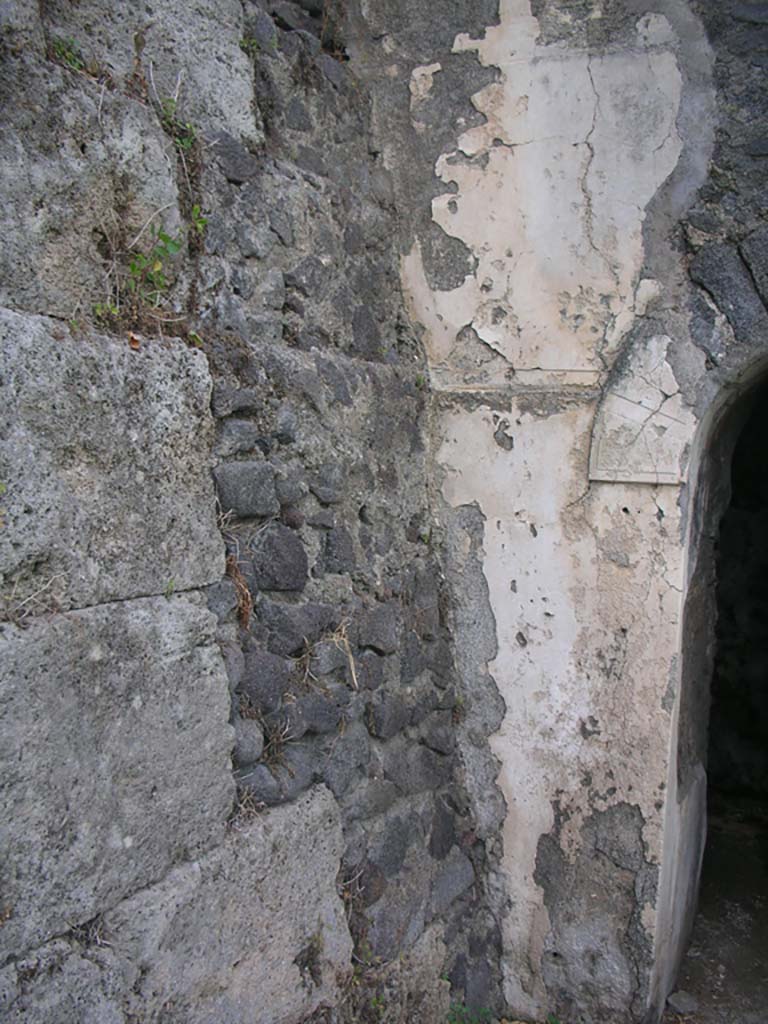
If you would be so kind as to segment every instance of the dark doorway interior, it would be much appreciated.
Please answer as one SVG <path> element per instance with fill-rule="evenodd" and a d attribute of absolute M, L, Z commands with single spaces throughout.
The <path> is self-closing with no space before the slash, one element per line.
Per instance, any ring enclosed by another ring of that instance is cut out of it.
<path fill-rule="evenodd" d="M 678 1006 L 689 1008 L 689 1016 L 668 1014 L 667 1020 L 683 1020 L 698 1024 L 766 1024 L 768 1020 L 768 388 L 762 387 L 754 398 L 752 409 L 736 443 L 731 464 L 731 501 L 720 523 L 717 553 L 717 646 L 711 691 L 708 750 L 708 827 L 698 911 L 688 954 L 683 962 L 677 987 L 692 997 L 691 1001 L 676 999 Z"/>

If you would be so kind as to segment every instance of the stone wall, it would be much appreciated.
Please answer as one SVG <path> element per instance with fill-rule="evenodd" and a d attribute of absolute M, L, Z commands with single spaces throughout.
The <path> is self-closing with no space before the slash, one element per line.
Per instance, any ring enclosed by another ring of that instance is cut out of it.
<path fill-rule="evenodd" d="M 110 5 L 92 3 L 8 4 L 2 13 L 2 201 L 6 236 L 2 254 L 2 651 L 2 1005 L 6 1019 L 32 1021 L 254 1021 L 290 1024 L 333 1011 L 366 1020 L 379 1003 L 404 1020 L 443 1021 L 451 971 L 478 1004 L 491 1002 L 499 933 L 485 901 L 486 840 L 466 800 L 455 735 L 472 702 L 462 699 L 447 626 L 448 592 L 437 558 L 424 437 L 428 383 L 423 353 L 401 303 L 392 182 L 370 133 L 369 96 L 318 4 Z"/>
<path fill-rule="evenodd" d="M 0 202 L 5 230 L 0 260 L 1 442 L 0 1004 L 7 1019 L 29 1021 L 345 1023 L 444 1021 L 450 996 L 475 1012 L 632 1024 L 658 1020 L 694 911 L 705 818 L 708 687 L 714 649 L 713 547 L 742 398 L 765 371 L 768 333 L 764 168 L 766 17 L 763 4 L 622 0 L 453 0 L 436 8 L 397 0 L 213 0 L 205 4 L 6 3 L 0 13 Z"/>

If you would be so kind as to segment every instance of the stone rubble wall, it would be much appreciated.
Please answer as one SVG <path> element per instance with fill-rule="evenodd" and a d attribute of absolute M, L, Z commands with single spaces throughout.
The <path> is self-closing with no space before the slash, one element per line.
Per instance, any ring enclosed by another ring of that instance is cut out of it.
<path fill-rule="evenodd" d="M 448 1006 L 447 972 L 464 971 L 467 995 L 483 1006 L 494 1000 L 499 933 L 484 890 L 491 829 L 479 827 L 466 798 L 455 734 L 473 705 L 461 692 L 448 630 L 448 600 L 430 503 L 425 438 L 428 383 L 422 349 L 402 308 L 392 184 L 369 130 L 370 101 L 320 3 L 225 1 L 140 5 L 6 3 L 0 16 L 0 198 L 5 234 L 0 261 L 0 337 L 2 344 L 0 715 L 0 1005 L 4 1019 L 31 1022 L 251 1022 L 285 1024 L 338 1018 L 378 996 L 404 1021 L 442 1022 Z"/>

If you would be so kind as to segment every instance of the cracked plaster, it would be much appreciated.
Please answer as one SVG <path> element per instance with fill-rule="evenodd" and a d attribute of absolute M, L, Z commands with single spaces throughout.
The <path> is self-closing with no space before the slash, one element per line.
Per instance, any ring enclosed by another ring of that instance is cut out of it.
<path fill-rule="evenodd" d="M 561 921 L 590 905 L 589 879 L 575 867 L 584 857 L 584 830 L 591 817 L 625 804 L 637 809 L 639 857 L 654 880 L 660 869 L 670 754 L 683 583 L 682 528 L 678 486 L 681 482 L 696 421 L 674 376 L 670 335 L 639 330 L 649 306 L 665 299 L 667 283 L 649 276 L 644 236 L 648 211 L 687 154 L 679 130 L 691 132 L 685 115 L 683 53 L 670 16 L 635 14 L 632 34 L 592 52 L 572 40 L 545 43 L 527 0 L 501 0 L 499 25 L 487 27 L 483 38 L 455 37 L 453 54 L 476 53 L 481 65 L 499 70 L 496 78 L 471 97 L 484 122 L 462 131 L 436 161 L 435 175 L 447 190 L 431 202 L 432 221 L 468 247 L 476 266 L 459 287 L 443 290 L 429 286 L 428 254 L 416 238 L 402 260 L 402 278 L 412 317 L 422 324 L 433 386 L 441 395 L 434 421 L 435 454 L 448 529 L 456 511 L 473 506 L 485 522 L 481 553 L 488 590 L 488 613 L 496 624 L 497 652 L 486 665 L 507 707 L 503 722 L 490 740 L 507 809 L 497 879 L 503 928 L 505 998 L 513 1013 L 538 1019 L 555 1007 L 561 1015 L 630 1022 L 654 1012 L 653 950 L 658 922 L 656 882 L 637 896 L 631 964 L 619 915 L 593 934 L 563 927 L 550 915 L 555 904 Z M 422 135 L 421 117 L 444 61 L 415 67 L 410 80 L 410 124 Z M 536 874 L 538 842 L 554 835 L 568 871 L 544 887 Z M 558 1005 L 559 993 L 547 964 L 554 949 L 567 976 L 575 979 L 586 959 L 592 965 L 575 1001 Z M 619 975 L 630 978 L 608 1012 L 598 1001 Z M 458 643 L 472 648 L 475 627 L 466 624 Z"/>

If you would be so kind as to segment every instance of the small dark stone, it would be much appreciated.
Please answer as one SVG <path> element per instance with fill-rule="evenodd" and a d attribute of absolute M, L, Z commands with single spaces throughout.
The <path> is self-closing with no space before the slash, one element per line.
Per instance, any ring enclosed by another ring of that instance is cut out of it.
<path fill-rule="evenodd" d="M 290 664 L 283 658 L 269 652 L 260 649 L 250 644 L 245 651 L 245 671 L 238 689 L 247 696 L 253 705 L 264 714 L 275 712 L 281 707 L 284 695 L 292 690 L 292 676 Z"/>
<path fill-rule="evenodd" d="M 235 234 L 240 251 L 243 257 L 247 259 L 253 258 L 262 259 L 269 255 L 275 243 L 275 239 L 266 222 L 260 221 L 256 224 L 242 223 L 237 226 Z M 206 229 L 206 241 L 208 233 Z"/>
<path fill-rule="evenodd" d="M 383 872 L 374 862 L 366 861 L 359 878 L 359 887 L 362 904 L 366 907 L 370 906 L 377 902 L 384 893 L 387 883 Z"/>
<path fill-rule="evenodd" d="M 369 730 L 373 736 L 385 740 L 392 738 L 408 724 L 410 714 L 409 710 L 401 698 L 394 694 L 386 692 L 380 692 L 368 706 L 366 717 Z"/>
<path fill-rule="evenodd" d="M 263 764 L 257 764 L 250 768 L 242 770 L 235 775 L 238 787 L 248 792 L 257 803 L 269 806 L 273 806 L 282 802 L 283 798 L 280 785 L 268 767 Z"/>
<path fill-rule="evenodd" d="M 245 574 L 250 584 L 251 576 L 256 588 L 265 590 L 288 591 L 301 591 L 305 586 L 308 576 L 308 562 L 306 552 L 300 538 L 295 531 L 280 523 L 271 523 L 256 534 L 249 547 L 252 563 L 252 574 L 246 570 Z"/>
<path fill-rule="evenodd" d="M 690 272 L 692 279 L 706 289 L 730 322 L 739 341 L 756 346 L 761 345 L 768 334 L 768 314 L 755 288 L 750 275 L 737 250 L 727 244 L 713 243 L 701 249 L 691 263 Z"/>
<path fill-rule="evenodd" d="M 235 718 L 235 746 L 233 755 L 235 764 L 241 767 L 255 764 L 262 755 L 264 747 L 264 736 L 260 723 L 253 719 Z"/>
<path fill-rule="evenodd" d="M 237 593 L 232 579 L 226 578 L 206 588 L 206 598 L 208 608 L 221 622 L 238 607 Z"/>
<path fill-rule="evenodd" d="M 228 383 L 214 385 L 212 400 L 212 409 L 214 416 L 221 418 L 230 415 L 234 412 L 257 413 L 261 411 L 263 403 L 263 392 L 255 388 L 244 388 L 236 387 Z"/>
<path fill-rule="evenodd" d="M 343 804 L 345 821 L 366 820 L 384 813 L 392 807 L 399 795 L 397 789 L 394 784 L 386 780 L 375 779 L 363 781 L 349 794 L 344 797 Z"/>
<path fill-rule="evenodd" d="M 742 255 L 750 270 L 752 277 L 764 304 L 768 305 L 768 226 L 763 226 L 752 233 L 742 244 L 741 249 Z"/>
<path fill-rule="evenodd" d="M 439 593 L 435 570 L 421 571 L 415 579 L 413 600 L 414 610 L 414 627 L 416 631 L 423 639 L 432 640 L 437 636 L 440 626 Z"/>
<path fill-rule="evenodd" d="M 222 457 L 226 457 L 253 451 L 260 439 L 260 433 L 256 425 L 246 420 L 226 419 L 219 426 L 215 448 L 216 454 Z"/>
<path fill-rule="evenodd" d="M 307 297 L 321 298 L 329 277 L 329 269 L 315 256 L 307 256 L 292 270 L 285 274 L 285 285 L 297 290 Z"/>
<path fill-rule="evenodd" d="M 344 246 L 345 250 L 348 255 L 357 255 L 364 249 L 365 243 L 365 237 L 361 226 L 356 222 L 350 222 L 346 228 L 344 238 Z"/>
<path fill-rule="evenodd" d="M 441 870 L 434 880 L 430 909 L 433 917 L 443 914 L 454 900 L 463 894 L 475 881 L 474 870 L 468 857 L 455 846 L 444 862 Z"/>
<path fill-rule="evenodd" d="M 239 185 L 258 175 L 260 168 L 258 160 L 240 143 L 233 137 L 225 132 L 219 132 L 212 139 L 212 150 L 222 171 L 229 182 Z"/>
<path fill-rule="evenodd" d="M 279 510 L 279 504 L 276 497 L 273 467 L 267 463 L 244 461 L 227 463 L 217 467 L 214 471 L 222 510 L 226 512 L 232 510 L 238 517 L 268 516 L 276 514 Z"/>
<path fill-rule="evenodd" d="M 347 666 L 348 662 L 348 657 L 345 650 L 341 645 L 331 641 L 327 641 L 317 644 L 312 650 L 311 670 L 312 674 L 319 677 L 323 677 Z"/>
<path fill-rule="evenodd" d="M 341 723 L 342 714 L 340 709 L 333 700 L 319 693 L 312 693 L 299 699 L 298 704 L 304 719 L 306 731 L 315 734 L 325 734 L 335 731 Z"/>
<path fill-rule="evenodd" d="M 297 131 L 306 132 L 312 130 L 312 123 L 306 106 L 295 96 L 289 102 L 285 112 L 285 117 L 287 128 Z"/>
<path fill-rule="evenodd" d="M 286 506 L 281 511 L 281 519 L 282 523 L 291 529 L 298 530 L 304 525 L 304 517 L 300 511 L 294 506 Z"/>
<path fill-rule="evenodd" d="M 320 151 L 310 147 L 304 146 L 300 146 L 296 158 L 296 162 L 299 167 L 319 177 L 328 177 L 328 167 Z"/>
<path fill-rule="evenodd" d="M 277 31 L 273 21 L 267 13 L 257 8 L 247 24 L 250 38 L 254 39 L 262 51 L 268 54 L 276 54 L 277 40 Z"/>
<path fill-rule="evenodd" d="M 337 89 L 341 89 L 345 82 L 347 74 L 344 64 L 327 54 L 322 52 L 316 59 L 317 64 L 328 81 Z"/>
<path fill-rule="evenodd" d="M 307 488 L 303 480 L 300 476 L 291 473 L 283 477 L 276 476 L 275 482 L 275 486 L 277 498 L 281 506 L 288 505 L 294 505 L 301 501 L 307 493 Z"/>
<path fill-rule="evenodd" d="M 297 656 L 322 637 L 324 633 L 335 628 L 338 624 L 339 618 L 338 611 L 329 605 L 311 603 L 301 604 L 283 604 L 263 598 L 258 603 L 256 610 L 257 619 L 267 632 L 267 643 L 270 650 L 277 654 L 287 656 Z"/>
<path fill-rule="evenodd" d="M 320 502 L 327 505 L 339 503 L 343 499 L 345 483 L 345 475 L 342 467 L 335 463 L 325 463 L 317 471 L 314 477 L 310 482 L 310 489 Z"/>
<path fill-rule="evenodd" d="M 451 712 L 447 711 L 439 711 L 430 716 L 422 729 L 423 742 L 431 749 L 442 754 L 450 754 L 454 751 L 456 744 L 456 733 Z"/>
<path fill-rule="evenodd" d="M 387 820 L 385 829 L 378 841 L 372 848 L 369 854 L 370 859 L 380 868 L 386 877 L 392 877 L 398 874 L 402 867 L 410 844 L 415 835 L 414 820 L 394 817 Z"/>
<path fill-rule="evenodd" d="M 371 651 L 365 651 L 355 658 L 355 666 L 358 683 L 361 689 L 375 691 L 384 682 L 384 660 L 378 655 Z"/>
<path fill-rule="evenodd" d="M 402 793 L 415 793 L 438 788 L 450 780 L 452 760 L 438 754 L 421 745 L 404 749 L 398 745 L 387 751 L 384 764 L 385 777 L 393 781 Z"/>
<path fill-rule="evenodd" d="M 392 604 L 378 604 L 369 610 L 362 616 L 358 625 L 358 642 L 361 647 L 369 647 L 381 654 L 390 654 L 396 651 L 398 646 L 399 632 L 397 615 Z"/>
<path fill-rule="evenodd" d="M 285 246 L 289 247 L 294 244 L 294 235 L 292 222 L 288 214 L 282 208 L 276 208 L 269 211 L 269 223 L 271 228 Z"/>
<path fill-rule="evenodd" d="M 353 342 L 352 351 L 359 356 L 371 360 L 380 360 L 382 353 L 383 345 L 380 330 L 368 306 L 360 306 L 355 312 L 353 318 Z"/>
<path fill-rule="evenodd" d="M 323 564 L 325 571 L 332 573 L 347 573 L 355 571 L 356 562 L 353 541 L 349 532 L 344 527 L 337 527 L 329 531 L 326 536 L 323 555 Z"/>
<path fill-rule="evenodd" d="M 431 856 L 438 860 L 443 860 L 447 855 L 454 844 L 456 839 L 453 814 L 440 797 L 435 800 L 435 808 L 432 820 L 429 844 L 429 851 Z"/>
<path fill-rule="evenodd" d="M 343 734 L 334 740 L 323 766 L 323 779 L 336 797 L 341 797 L 350 787 L 354 779 L 360 775 L 370 760 L 370 740 L 366 729 L 360 722 L 354 722 L 346 729 Z"/>

